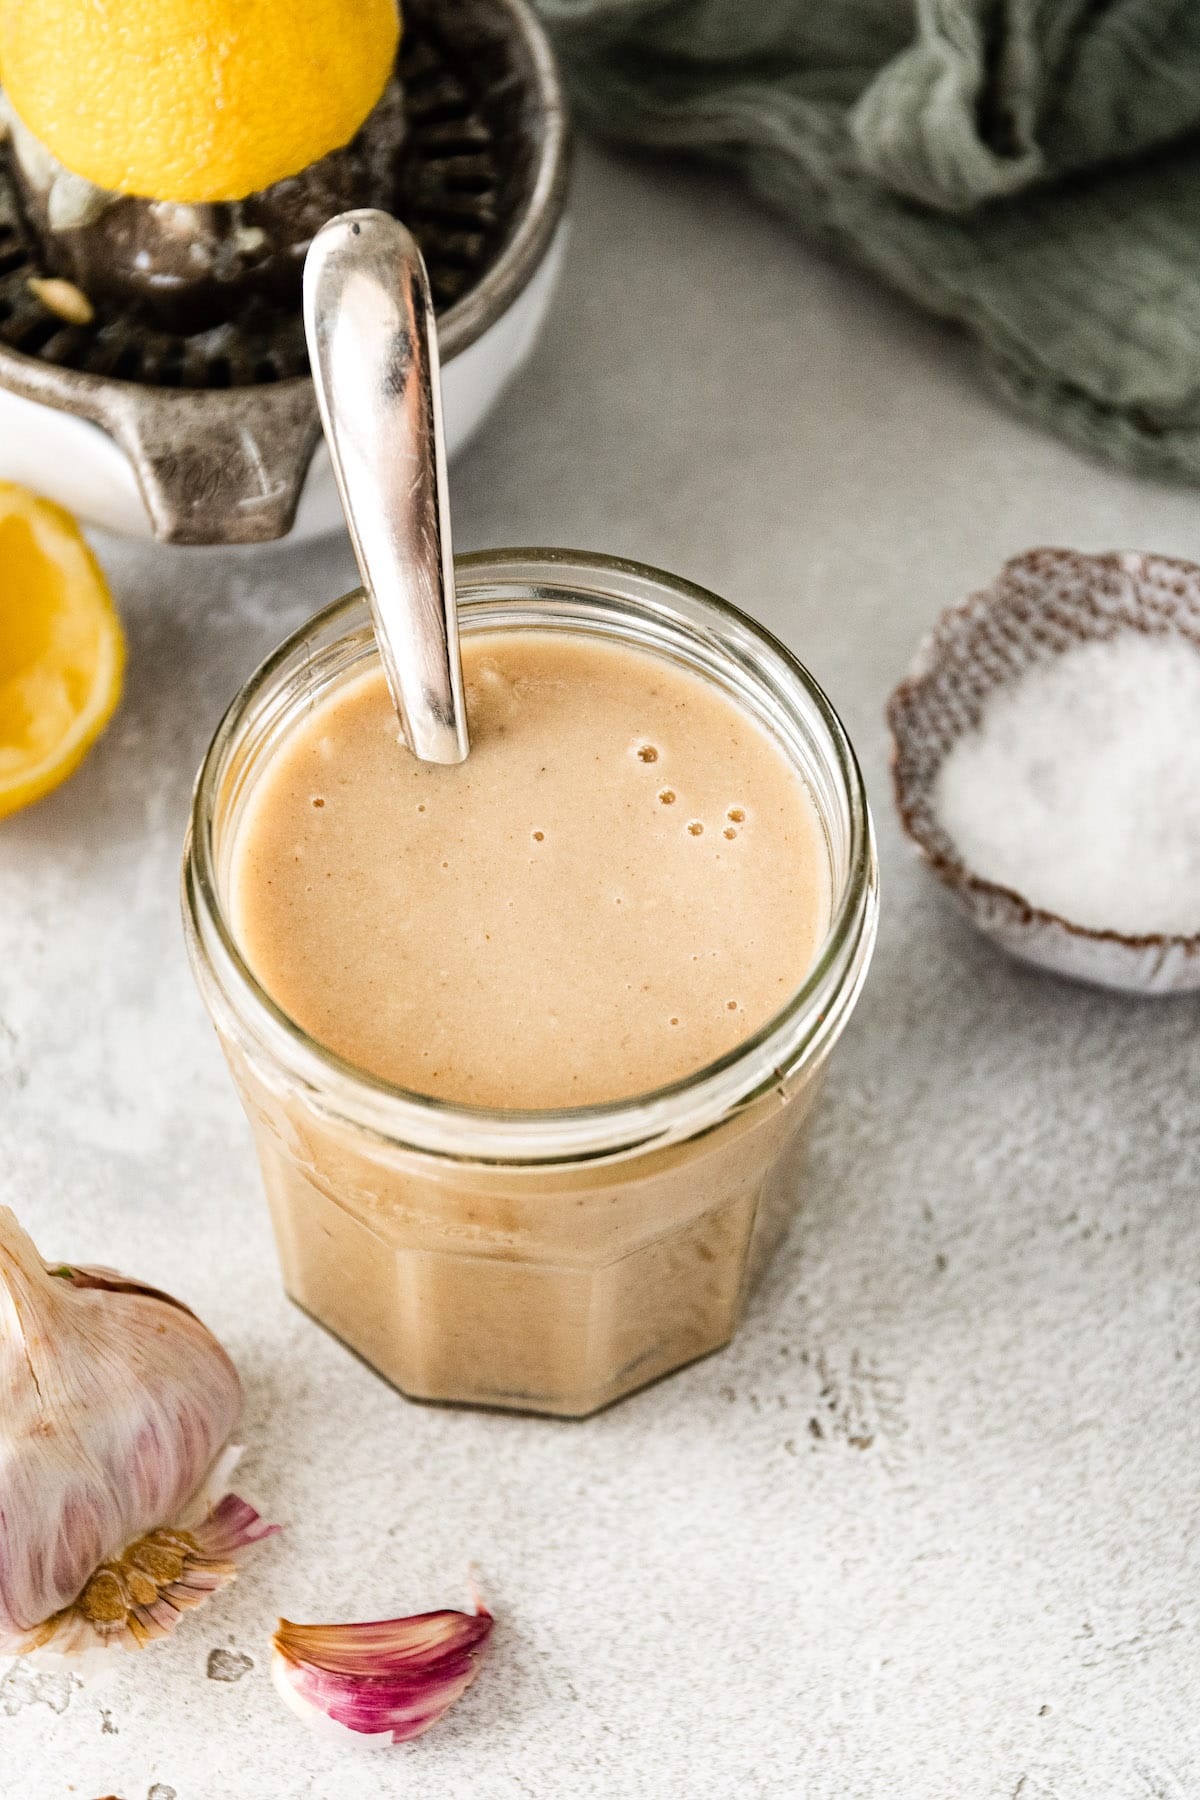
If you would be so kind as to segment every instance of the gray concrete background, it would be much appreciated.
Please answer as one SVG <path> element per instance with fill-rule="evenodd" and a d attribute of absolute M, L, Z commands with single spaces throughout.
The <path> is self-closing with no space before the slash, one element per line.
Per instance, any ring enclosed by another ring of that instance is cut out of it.
<path fill-rule="evenodd" d="M 930 620 L 1019 549 L 1042 542 L 1200 554 L 1200 502 L 1091 465 L 993 405 L 959 343 L 814 253 L 711 177 L 586 153 L 578 170 L 574 238 L 561 297 L 542 347 L 452 481 L 458 547 L 554 542 L 636 555 L 708 584 L 764 619 L 814 667 L 842 712 L 865 763 L 880 832 L 885 906 L 874 971 L 831 1076 L 802 1217 L 732 1349 L 580 1426 L 409 1406 L 281 1298 L 249 1137 L 184 965 L 175 875 L 191 779 L 214 723 L 235 687 L 288 628 L 354 580 L 348 547 L 217 555 L 100 546 L 131 635 L 127 700 L 104 741 L 65 790 L 0 827 L 0 1173 L 5 1193 L 48 1255 L 111 1262 L 195 1305 L 235 1356 L 248 1390 L 241 1488 L 287 1529 L 248 1559 L 238 1584 L 98 1692 L 18 1667 L 0 1681 L 0 1795 L 5 1800 L 356 1800 L 364 1794 L 438 1800 L 655 1796 L 1051 1800 L 1175 1800 L 1200 1791 L 1197 1325 L 1197 1002 L 1112 999 L 1026 973 L 984 946 L 946 909 L 901 845 L 887 790 L 881 705 Z M 281 1708 L 266 1678 L 267 1637 L 276 1617 L 374 1617 L 461 1603 L 470 1558 L 501 1621 L 477 1686 L 426 1741 L 366 1757 L 315 1740 Z"/>

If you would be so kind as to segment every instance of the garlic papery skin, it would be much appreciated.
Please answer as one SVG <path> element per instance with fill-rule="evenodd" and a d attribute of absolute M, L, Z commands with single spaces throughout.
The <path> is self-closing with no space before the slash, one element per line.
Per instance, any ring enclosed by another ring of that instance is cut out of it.
<path fill-rule="evenodd" d="M 74 1602 L 36 1631 L 25 1648 L 69 1655 L 89 1653 L 96 1648 L 140 1648 L 172 1632 L 183 1612 L 195 1608 L 237 1575 L 235 1552 L 279 1531 L 237 1495 L 229 1494 L 190 1529 L 164 1527 L 144 1535 L 95 1570 Z"/>
<path fill-rule="evenodd" d="M 495 1623 L 491 1614 L 478 1600 L 474 1614 L 448 1610 L 371 1623 L 331 1625 L 300 1625 L 281 1619 L 273 1640 L 272 1679 L 283 1701 L 317 1732 L 361 1745 L 386 1746 L 418 1737 L 438 1721 L 476 1677 L 478 1660 Z"/>
<path fill-rule="evenodd" d="M 222 1347 L 196 1316 L 169 1296 L 110 1271 L 45 1264 L 10 1210 L 0 1207 L 0 1655 L 47 1648 L 74 1652 L 91 1646 L 136 1648 L 171 1629 L 183 1612 L 232 1576 L 234 1550 L 266 1532 L 257 1515 L 233 1498 L 210 1511 L 209 1478 L 238 1421 L 242 1399 L 237 1373 Z"/>

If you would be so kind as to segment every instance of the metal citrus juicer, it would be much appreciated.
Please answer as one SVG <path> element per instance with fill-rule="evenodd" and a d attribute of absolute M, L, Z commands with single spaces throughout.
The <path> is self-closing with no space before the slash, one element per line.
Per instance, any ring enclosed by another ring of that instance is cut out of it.
<path fill-rule="evenodd" d="M 343 511 L 366 593 L 388 685 L 408 747 L 422 761 L 453 765 L 467 758 L 468 743 L 456 607 L 436 325 L 428 277 L 418 244 L 404 225 L 383 211 L 360 209 L 337 215 L 315 235 L 306 257 L 303 291 L 304 322 L 316 394 Z"/>
<path fill-rule="evenodd" d="M 0 95 L 0 478 L 24 483 L 101 529 L 171 544 L 250 544 L 311 538 L 337 527 L 338 506 L 308 367 L 299 307 L 301 261 L 315 229 L 348 206 L 381 206 L 403 218 L 420 242 L 439 312 L 450 455 L 470 439 L 537 335 L 550 303 L 562 250 L 570 136 L 554 55 L 529 0 L 404 0 L 404 29 L 395 74 L 403 100 L 383 101 L 350 146 L 247 202 L 188 207 L 113 195 L 95 218 L 51 220 L 54 174 L 29 134 L 6 128 Z M 46 275 L 68 279 L 94 311 L 86 321 L 57 312 L 40 296 Z"/>

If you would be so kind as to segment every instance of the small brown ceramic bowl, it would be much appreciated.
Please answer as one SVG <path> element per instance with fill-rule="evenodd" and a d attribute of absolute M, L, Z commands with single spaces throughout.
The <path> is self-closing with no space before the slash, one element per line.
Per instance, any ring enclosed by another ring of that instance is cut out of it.
<path fill-rule="evenodd" d="M 1200 566 L 1151 553 L 1088 554 L 1043 547 L 1008 561 L 994 583 L 944 614 L 921 647 L 910 672 L 893 693 L 887 707 L 894 793 L 902 824 L 932 870 L 978 929 L 1016 957 L 1069 978 L 1130 992 L 1164 994 L 1200 988 L 1200 935 L 1130 934 L 1086 927 L 1031 904 L 1021 893 L 982 878 L 965 865 L 934 811 L 935 784 L 943 761 L 957 738 L 977 725 L 991 691 L 1081 642 L 1108 639 L 1125 630 L 1185 637 L 1200 650 Z"/>

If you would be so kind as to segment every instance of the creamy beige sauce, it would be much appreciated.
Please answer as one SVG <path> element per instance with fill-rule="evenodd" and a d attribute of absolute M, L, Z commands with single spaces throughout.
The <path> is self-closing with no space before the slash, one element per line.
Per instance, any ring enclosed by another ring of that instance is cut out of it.
<path fill-rule="evenodd" d="M 250 794 L 234 847 L 231 878 L 233 927 L 252 970 L 277 1003 L 310 1034 L 355 1065 L 402 1087 L 468 1104 L 528 1109 L 612 1101 L 667 1084 L 722 1056 L 764 1024 L 802 982 L 828 925 L 830 873 L 823 833 L 810 794 L 769 735 L 719 690 L 651 654 L 556 630 L 473 633 L 462 640 L 472 752 L 456 769 L 420 764 L 398 741 L 398 726 L 379 667 L 335 690 L 283 739 Z"/>

